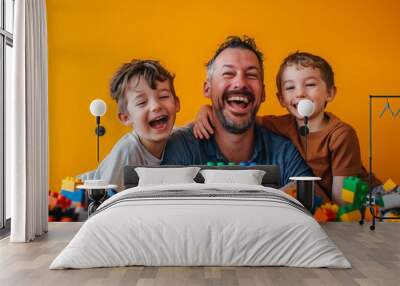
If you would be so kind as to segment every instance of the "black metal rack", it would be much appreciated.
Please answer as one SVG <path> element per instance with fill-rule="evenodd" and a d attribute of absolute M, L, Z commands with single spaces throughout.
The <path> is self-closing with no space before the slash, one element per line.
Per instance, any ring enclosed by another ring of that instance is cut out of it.
<path fill-rule="evenodd" d="M 367 206 L 371 212 L 372 218 L 372 224 L 370 225 L 370 229 L 373 230 L 375 229 L 376 219 L 382 220 L 389 219 L 400 219 L 400 217 L 388 217 L 377 215 L 375 214 L 375 210 L 374 205 L 375 203 L 372 196 L 372 141 L 373 130 L 372 125 L 373 122 L 372 117 L 372 111 L 373 99 L 385 99 L 387 100 L 391 98 L 396 98 L 400 99 L 400 95 L 370 95 L 369 98 L 369 192 Z M 389 111 L 393 114 L 391 115 L 395 117 L 400 114 L 398 110 L 395 113 L 391 110 L 389 105 Z M 385 109 L 382 111 L 380 116 L 382 116 L 388 106 L 385 104 Z M 364 220 L 363 216 L 359 224 L 363 224 Z"/>

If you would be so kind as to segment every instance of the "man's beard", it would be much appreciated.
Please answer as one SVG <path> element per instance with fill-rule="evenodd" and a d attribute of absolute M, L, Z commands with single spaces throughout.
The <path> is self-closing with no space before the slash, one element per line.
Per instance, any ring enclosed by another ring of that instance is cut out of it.
<path fill-rule="evenodd" d="M 258 107 L 253 110 L 251 116 L 247 121 L 240 123 L 236 123 L 226 117 L 223 113 L 224 103 L 225 105 L 224 98 L 227 96 L 233 94 L 246 94 L 254 100 L 254 94 L 247 90 L 237 90 L 235 91 L 228 91 L 223 94 L 222 99 L 219 103 L 213 105 L 216 114 L 224 129 L 230 133 L 235 134 L 242 134 L 246 132 L 252 126 L 255 121 L 257 112 L 258 112 Z"/>
<path fill-rule="evenodd" d="M 257 111 L 255 110 L 251 116 L 250 119 L 245 122 L 239 124 L 235 123 L 227 118 L 228 117 L 225 117 L 221 109 L 219 109 L 219 108 L 215 110 L 217 116 L 225 130 L 233 134 L 242 134 L 246 132 L 252 126 L 255 121 Z"/>

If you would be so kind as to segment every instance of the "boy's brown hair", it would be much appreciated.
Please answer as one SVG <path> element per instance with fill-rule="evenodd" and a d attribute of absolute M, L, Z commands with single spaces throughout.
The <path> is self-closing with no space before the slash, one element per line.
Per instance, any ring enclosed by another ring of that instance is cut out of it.
<path fill-rule="evenodd" d="M 126 112 L 127 102 L 126 103 L 125 93 L 129 84 L 130 80 L 134 77 L 143 77 L 147 83 L 152 89 L 156 89 L 157 85 L 156 81 L 163 81 L 167 80 L 169 81 L 172 94 L 176 97 L 173 81 L 175 76 L 172 74 L 159 63 L 159 61 L 153 60 L 145 60 L 133 59 L 131 62 L 123 64 L 117 71 L 113 76 L 110 83 L 110 92 L 111 96 L 117 103 L 119 108 L 119 112 L 122 113 Z"/>
<path fill-rule="evenodd" d="M 279 94 L 282 92 L 281 80 L 283 72 L 287 67 L 295 65 L 296 66 L 318 68 L 320 71 L 322 78 L 326 84 L 328 89 L 329 90 L 335 87 L 334 78 L 334 73 L 332 68 L 328 62 L 323 58 L 313 54 L 304 52 L 298 52 L 291 54 L 285 58 L 280 66 L 279 70 L 276 77 L 276 83 Z"/>

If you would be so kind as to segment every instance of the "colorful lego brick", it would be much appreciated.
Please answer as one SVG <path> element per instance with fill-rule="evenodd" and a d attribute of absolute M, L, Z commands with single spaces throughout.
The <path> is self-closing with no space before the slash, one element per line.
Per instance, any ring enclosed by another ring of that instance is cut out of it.
<path fill-rule="evenodd" d="M 400 208 L 400 193 L 394 192 L 390 192 L 392 193 L 387 193 L 377 197 L 376 199 L 376 203 L 384 210 L 395 208 Z"/>
<path fill-rule="evenodd" d="M 61 189 L 67 191 L 71 191 L 72 193 L 75 189 L 77 185 L 82 184 L 82 181 L 80 179 L 72 177 L 67 177 L 62 180 Z"/>
<path fill-rule="evenodd" d="M 337 212 L 331 210 L 327 210 L 326 212 L 327 218 L 328 216 L 328 221 L 337 221 Z"/>
<path fill-rule="evenodd" d="M 319 208 L 315 211 L 314 215 L 313 215 L 315 219 L 319 222 L 326 222 L 328 221 L 328 217 L 326 213 L 325 213 L 323 209 Z"/>
<path fill-rule="evenodd" d="M 237 164 L 234 162 L 228 162 L 228 166 L 234 166 Z"/>
<path fill-rule="evenodd" d="M 207 166 L 215 166 L 215 163 L 213 162 L 207 162 Z"/>
<path fill-rule="evenodd" d="M 217 166 L 225 166 L 225 163 L 223 162 L 217 162 Z"/>
<path fill-rule="evenodd" d="M 395 189 L 397 185 L 389 178 L 383 185 L 383 190 L 384 188 L 385 192 L 390 192 Z"/>
<path fill-rule="evenodd" d="M 351 222 L 360 221 L 361 219 L 361 213 L 358 209 L 351 212 L 344 214 L 340 216 L 340 220 L 343 222 Z"/>
<path fill-rule="evenodd" d="M 336 221 L 337 215 L 339 208 L 339 206 L 337 204 L 329 202 L 330 203 L 325 203 L 323 206 L 326 211 L 328 218 L 329 221 Z"/>
<path fill-rule="evenodd" d="M 59 197 L 59 193 L 49 190 L 48 202 L 49 208 L 49 209 L 53 208 L 57 205 L 57 201 Z"/>
<path fill-rule="evenodd" d="M 70 207 L 71 203 L 72 202 L 68 199 L 62 196 L 59 197 L 57 201 L 56 206 L 60 207 L 62 209 L 66 209 Z"/>
<path fill-rule="evenodd" d="M 61 191 L 61 195 L 65 197 L 74 202 L 83 202 L 85 197 L 85 190 L 81 189 L 79 189 L 73 192 L 64 190 Z"/>
<path fill-rule="evenodd" d="M 337 216 L 339 220 L 344 222 L 359 221 L 361 220 L 361 213 L 359 208 L 355 207 L 352 205 L 346 205 L 339 208 Z"/>
<path fill-rule="evenodd" d="M 61 207 L 57 206 L 49 211 L 49 216 L 48 220 L 51 221 L 76 221 L 78 217 L 78 214 L 76 214 L 73 208 L 69 208 L 63 209 Z"/>
<path fill-rule="evenodd" d="M 336 221 L 338 209 L 339 209 L 338 205 L 330 202 L 322 204 L 320 207 L 319 206 L 316 210 L 314 214 L 314 217 L 317 221 L 321 222 Z"/>
<path fill-rule="evenodd" d="M 341 196 L 342 194 L 342 199 L 344 202 L 352 204 L 354 201 L 354 197 L 355 193 L 349 190 L 343 188 L 342 191 Z"/>
<path fill-rule="evenodd" d="M 348 177 L 344 180 L 343 184 L 342 195 L 342 199 L 349 203 L 355 207 L 360 208 L 364 202 L 368 191 L 368 184 L 364 182 L 359 178 L 355 177 Z M 351 195 L 350 192 L 354 193 L 354 195 Z M 351 197 L 353 198 L 351 201 Z"/>

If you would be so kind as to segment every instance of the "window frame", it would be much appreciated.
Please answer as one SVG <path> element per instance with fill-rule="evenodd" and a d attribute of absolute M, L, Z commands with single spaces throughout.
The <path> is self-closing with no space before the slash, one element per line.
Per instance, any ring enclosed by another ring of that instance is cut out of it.
<path fill-rule="evenodd" d="M 5 117 L 5 103 L 6 83 L 5 77 L 6 79 L 6 46 L 13 48 L 13 34 L 6 30 L 6 17 L 11 15 L 6 15 L 6 0 L 0 0 L 0 11 L 1 15 L 0 28 L 0 64 L 1 62 L 0 71 L 0 139 L 0 237 L 10 232 L 10 219 L 6 219 L 6 202 L 5 175 L 5 130 L 6 126 Z M 15 1 L 16 0 L 12 0 L 13 9 L 12 10 L 14 14 Z M 12 14 L 11 17 L 15 17 Z"/>

